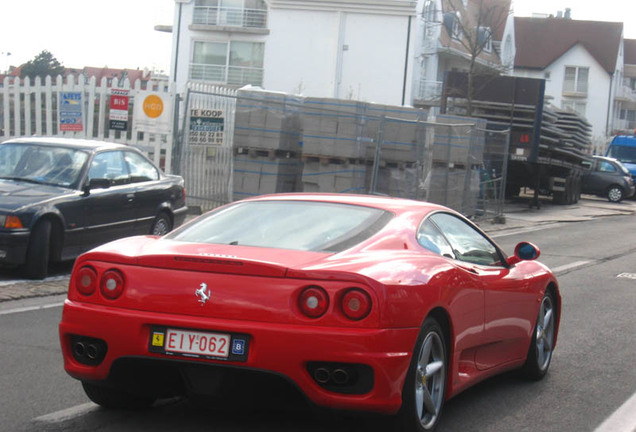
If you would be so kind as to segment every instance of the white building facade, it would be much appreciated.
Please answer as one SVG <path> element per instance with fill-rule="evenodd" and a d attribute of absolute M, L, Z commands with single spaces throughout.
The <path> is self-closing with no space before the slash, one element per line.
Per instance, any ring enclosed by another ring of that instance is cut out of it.
<path fill-rule="evenodd" d="M 269 90 L 315 97 L 330 97 L 399 105 L 411 105 L 413 100 L 416 1 L 403 0 L 355 0 L 337 1 L 315 0 L 176 0 L 171 75 L 178 89 L 184 89 L 188 81 L 201 81 L 238 87 L 249 84 Z"/>
<path fill-rule="evenodd" d="M 576 112 L 587 119 L 592 126 L 592 142 L 595 152 L 602 154 L 610 137 L 616 129 L 618 96 L 623 84 L 624 56 L 623 47 L 622 24 L 590 21 L 578 21 L 562 18 L 515 18 L 517 42 L 514 75 L 542 79 L 546 80 L 545 100 L 559 108 Z"/>

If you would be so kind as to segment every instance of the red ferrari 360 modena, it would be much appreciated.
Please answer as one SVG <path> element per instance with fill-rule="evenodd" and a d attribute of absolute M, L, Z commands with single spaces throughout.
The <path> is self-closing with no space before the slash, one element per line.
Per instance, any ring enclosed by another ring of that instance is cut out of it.
<path fill-rule="evenodd" d="M 139 236 L 111 242 L 79 257 L 75 264 L 59 330 L 66 371 L 81 382 L 90 400 L 109 408 L 149 407 L 159 397 L 213 393 L 226 371 L 277 375 L 291 382 L 318 406 L 391 414 L 401 430 L 430 431 L 438 423 L 444 401 L 483 379 L 510 369 L 520 369 L 532 380 L 546 375 L 557 339 L 561 302 L 557 280 L 548 268 L 536 261 L 540 251 L 531 243 L 520 243 L 510 257 L 476 226 L 453 210 L 428 203 L 374 196 L 331 194 L 288 194 L 257 197 L 223 206 L 164 236 Z"/>

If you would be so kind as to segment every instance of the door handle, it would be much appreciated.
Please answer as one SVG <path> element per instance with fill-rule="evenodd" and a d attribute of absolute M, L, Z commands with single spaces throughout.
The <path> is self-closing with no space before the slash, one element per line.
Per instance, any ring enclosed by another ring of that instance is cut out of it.
<path fill-rule="evenodd" d="M 134 193 L 130 193 L 126 195 L 126 198 L 128 202 L 133 202 L 135 197 L 135 194 Z"/>

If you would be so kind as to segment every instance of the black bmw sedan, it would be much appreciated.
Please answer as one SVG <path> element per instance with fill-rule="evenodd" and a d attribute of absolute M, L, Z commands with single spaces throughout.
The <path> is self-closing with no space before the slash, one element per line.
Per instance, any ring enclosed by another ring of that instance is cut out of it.
<path fill-rule="evenodd" d="M 44 278 L 47 274 L 49 263 L 73 259 L 87 250 L 114 239 L 139 234 L 163 235 L 183 222 L 187 214 L 184 180 L 178 176 L 165 174 L 138 150 L 133 147 L 105 142 L 62 138 L 20 138 L 0 143 L 0 266 L 21 266 L 26 277 L 37 279 Z"/>

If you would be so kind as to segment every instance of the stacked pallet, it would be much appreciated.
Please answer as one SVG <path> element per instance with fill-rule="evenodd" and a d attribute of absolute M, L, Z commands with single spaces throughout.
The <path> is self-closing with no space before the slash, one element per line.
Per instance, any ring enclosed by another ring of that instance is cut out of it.
<path fill-rule="evenodd" d="M 365 191 L 366 164 L 364 160 L 367 142 L 363 135 L 365 124 L 364 110 L 366 105 L 362 102 L 328 98 L 308 98 L 303 99 L 301 117 L 303 133 L 302 140 L 302 157 L 303 163 L 302 182 L 303 190 L 307 192 L 344 192 L 361 193 Z"/>
<path fill-rule="evenodd" d="M 476 132 L 475 124 L 479 123 L 485 130 L 485 121 L 448 116 L 439 117 L 436 124 L 427 123 L 428 114 L 426 110 L 327 98 L 292 98 L 284 94 L 241 90 L 237 102 L 234 147 L 234 198 L 268 193 L 300 191 L 309 192 L 364 193 L 369 192 L 413 199 L 427 199 L 472 214 L 475 205 L 479 182 L 473 180 L 480 175 L 474 168 L 483 162 L 484 136 Z"/>
<path fill-rule="evenodd" d="M 239 90 L 236 106 L 234 144 L 233 174 L 234 182 L 233 194 L 235 199 L 256 195 L 285 192 L 293 192 L 299 190 L 298 180 L 302 167 L 300 156 L 301 125 L 300 120 L 300 99 L 286 94 L 256 90 Z"/>

